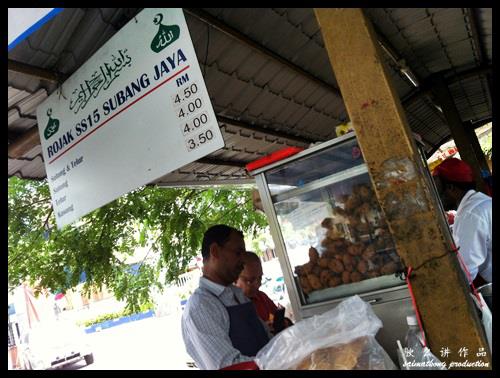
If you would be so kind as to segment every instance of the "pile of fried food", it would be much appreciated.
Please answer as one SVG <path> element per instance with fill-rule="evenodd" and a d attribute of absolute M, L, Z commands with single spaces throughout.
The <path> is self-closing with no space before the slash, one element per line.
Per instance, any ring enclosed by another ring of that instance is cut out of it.
<path fill-rule="evenodd" d="M 295 267 L 295 272 L 298 276 L 302 290 L 306 294 L 314 291 L 385 275 L 394 273 L 402 268 L 399 256 L 393 251 L 394 246 L 385 222 L 380 217 L 376 217 L 380 212 L 372 190 L 367 185 L 359 185 L 354 187 L 352 196 L 344 199 L 344 209 L 334 208 L 335 213 L 346 219 L 350 226 L 354 227 L 359 232 L 368 233 L 376 228 L 370 240 L 353 242 L 347 239 L 335 226 L 335 218 L 325 218 L 320 225 L 326 229 L 325 237 L 321 243 L 321 255 L 315 247 L 309 248 L 309 262 Z"/>
<path fill-rule="evenodd" d="M 294 370 L 381 370 L 385 369 L 384 360 L 380 359 L 369 358 L 370 354 L 366 351 L 370 351 L 373 346 L 373 344 L 368 337 L 364 336 L 355 339 L 348 343 L 336 345 L 328 348 L 318 349 L 312 353 L 296 366 Z"/>
<path fill-rule="evenodd" d="M 355 237 L 368 233 L 373 226 L 387 227 L 374 192 L 367 184 L 360 184 L 353 186 L 351 195 L 343 194 L 336 200 L 344 206 L 342 207 L 336 205 L 333 209 L 334 215 L 348 225 Z M 327 225 L 322 225 L 327 228 L 331 227 Z"/>

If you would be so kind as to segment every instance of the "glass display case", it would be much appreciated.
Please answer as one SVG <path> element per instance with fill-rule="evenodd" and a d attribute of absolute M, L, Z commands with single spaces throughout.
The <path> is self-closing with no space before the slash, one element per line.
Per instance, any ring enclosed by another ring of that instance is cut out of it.
<path fill-rule="evenodd" d="M 397 253 L 394 242 L 374 192 L 369 175 L 354 132 L 345 135 L 298 152 L 294 148 L 283 150 L 247 165 L 250 174 L 254 176 L 275 245 L 275 251 L 280 263 L 295 319 L 298 320 L 322 313 L 335 306 L 345 298 L 356 294 L 372 305 L 374 312 L 381 320 L 384 326 L 375 336 L 394 361 L 397 361 L 396 340 L 403 340 L 407 330 L 406 316 L 415 315 L 406 282 L 396 274 L 405 269 Z M 422 168 L 435 206 L 440 206 L 433 180 L 427 168 L 425 156 L 417 137 L 415 139 L 418 155 L 423 164 L 417 164 L 418 169 Z M 438 220 L 446 224 L 444 212 Z M 451 241 L 451 232 L 443 235 Z"/>
<path fill-rule="evenodd" d="M 287 158 L 251 172 L 255 177 L 271 228 L 277 251 L 288 286 L 292 285 L 297 307 L 301 309 L 328 302 L 336 301 L 355 294 L 361 295 L 406 285 L 395 273 L 402 270 L 403 266 L 396 251 L 394 243 L 372 187 L 369 175 L 354 133 L 347 135 L 313 147 Z"/>

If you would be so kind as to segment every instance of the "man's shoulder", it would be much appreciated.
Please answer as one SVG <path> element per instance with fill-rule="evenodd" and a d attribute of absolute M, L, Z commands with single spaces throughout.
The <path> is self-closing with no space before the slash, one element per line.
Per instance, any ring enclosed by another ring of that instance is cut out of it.
<path fill-rule="evenodd" d="M 190 297 L 186 306 L 183 311 L 182 318 L 183 323 L 195 324 L 204 323 L 212 319 L 217 319 L 224 316 L 225 308 L 221 301 L 214 295 L 207 290 L 202 288 L 197 288 Z"/>
<path fill-rule="evenodd" d="M 203 287 L 198 287 L 193 293 L 189 299 L 188 303 L 190 302 L 194 304 L 195 303 L 197 304 L 196 305 L 204 303 L 209 303 L 213 302 L 216 297 L 215 295 L 205 288 Z"/>
<path fill-rule="evenodd" d="M 471 215 L 475 215 L 481 217 L 492 213 L 492 198 L 480 192 L 476 192 L 475 195 L 470 197 L 468 201 L 463 208 L 463 212 Z"/>

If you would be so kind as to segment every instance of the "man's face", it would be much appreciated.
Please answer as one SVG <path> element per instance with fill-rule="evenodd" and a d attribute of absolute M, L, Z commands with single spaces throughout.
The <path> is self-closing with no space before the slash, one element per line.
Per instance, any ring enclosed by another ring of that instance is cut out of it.
<path fill-rule="evenodd" d="M 229 239 L 222 246 L 216 245 L 217 252 L 216 267 L 218 275 L 224 282 L 227 285 L 235 282 L 243 268 L 243 256 L 246 251 L 244 240 L 239 234 L 233 231 L 230 235 Z"/>
<path fill-rule="evenodd" d="M 244 269 L 240 274 L 237 282 L 237 286 L 241 288 L 244 292 L 247 297 L 252 298 L 256 296 L 257 292 L 260 287 L 263 274 L 262 268 L 260 262 L 254 261 L 245 263 Z"/>
<path fill-rule="evenodd" d="M 451 189 L 445 186 L 439 176 L 433 176 L 438 194 L 441 200 L 442 204 L 443 207 L 445 211 L 454 210 L 457 208 L 456 203 L 453 196 L 451 194 Z"/>

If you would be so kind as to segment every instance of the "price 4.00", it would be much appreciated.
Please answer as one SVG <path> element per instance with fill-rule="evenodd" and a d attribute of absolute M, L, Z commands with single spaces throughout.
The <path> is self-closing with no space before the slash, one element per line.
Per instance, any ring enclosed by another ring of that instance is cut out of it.
<path fill-rule="evenodd" d="M 207 124 L 208 120 L 208 116 L 206 112 L 205 112 L 187 122 L 182 125 L 183 134 L 185 135 L 193 131 L 198 129 L 203 126 Z"/>
<path fill-rule="evenodd" d="M 178 118 L 182 118 L 189 114 L 194 112 L 202 107 L 202 102 L 201 98 L 196 98 L 195 100 L 188 103 L 187 106 L 187 110 L 186 112 L 185 108 L 181 107 L 178 112 Z"/>

